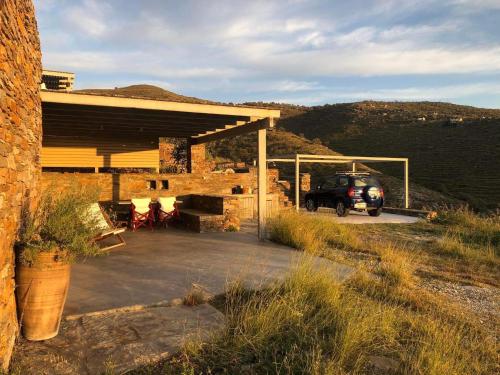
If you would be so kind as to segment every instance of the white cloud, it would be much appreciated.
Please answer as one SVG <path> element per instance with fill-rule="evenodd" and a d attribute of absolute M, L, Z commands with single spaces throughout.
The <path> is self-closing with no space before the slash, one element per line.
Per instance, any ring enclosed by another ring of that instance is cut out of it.
<path fill-rule="evenodd" d="M 209 6 L 201 1 L 178 2 L 167 0 L 143 0 L 139 2 L 122 2 L 118 0 L 80 0 L 57 2 L 53 0 L 35 0 L 41 15 L 39 21 L 42 33 L 44 63 L 46 67 L 75 71 L 81 79 L 95 74 L 108 75 L 119 82 L 129 82 L 132 77 L 151 82 L 168 82 L 181 90 L 192 89 L 192 95 L 213 88 L 215 93 L 232 93 L 236 99 L 245 93 L 292 93 L 314 93 L 319 101 L 325 91 L 325 82 L 332 82 L 337 78 L 359 80 L 369 77 L 390 77 L 394 81 L 409 75 L 433 76 L 436 80 L 445 75 L 500 74 L 500 35 L 491 35 L 492 25 L 483 25 L 483 15 L 496 9 L 500 0 L 351 0 L 347 2 L 333 2 L 329 0 L 255 1 L 220 0 Z M 402 96 L 412 93 L 400 91 Z"/>
<path fill-rule="evenodd" d="M 83 0 L 83 4 L 79 5 L 70 6 L 64 14 L 65 16 L 63 20 L 68 26 L 77 28 L 86 35 L 93 37 L 99 37 L 104 35 L 108 30 L 108 18 L 107 14 L 111 9 L 110 5 L 104 1 L 90 0 Z"/>

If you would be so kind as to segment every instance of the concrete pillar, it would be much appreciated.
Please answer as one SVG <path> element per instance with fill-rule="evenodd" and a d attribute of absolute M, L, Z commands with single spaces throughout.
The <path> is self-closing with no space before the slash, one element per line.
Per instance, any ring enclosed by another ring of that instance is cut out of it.
<path fill-rule="evenodd" d="M 258 130 L 258 236 L 261 241 L 266 240 L 266 212 L 267 190 L 267 175 L 266 134 L 266 128 Z"/>

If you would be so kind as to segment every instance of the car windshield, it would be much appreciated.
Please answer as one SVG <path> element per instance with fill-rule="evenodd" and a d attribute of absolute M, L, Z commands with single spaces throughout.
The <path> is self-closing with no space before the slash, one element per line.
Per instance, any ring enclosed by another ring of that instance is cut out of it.
<path fill-rule="evenodd" d="M 354 186 L 358 187 L 373 186 L 379 186 L 379 184 L 377 180 L 371 177 L 357 177 L 355 178 L 354 179 Z"/>

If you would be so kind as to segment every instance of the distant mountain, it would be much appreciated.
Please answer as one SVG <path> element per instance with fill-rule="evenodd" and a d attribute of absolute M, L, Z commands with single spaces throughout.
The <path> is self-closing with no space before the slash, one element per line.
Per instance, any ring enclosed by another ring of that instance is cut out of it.
<path fill-rule="evenodd" d="M 328 147 L 344 154 L 372 156 L 410 157 L 410 176 L 413 181 L 429 188 L 466 201 L 473 206 L 480 209 L 497 209 L 500 205 L 500 194 L 495 194 L 500 186 L 500 110 L 478 108 L 447 103 L 419 102 L 368 102 L 328 105 L 304 109 L 300 114 L 283 118 L 277 125 L 282 128 L 311 140 L 318 139 Z M 373 165 L 380 171 L 395 176 L 401 176 L 402 172 L 401 166 L 390 163 Z"/>
<path fill-rule="evenodd" d="M 188 103 L 205 104 L 217 104 L 211 101 L 177 94 L 156 86 L 143 84 L 138 85 L 133 85 L 125 87 L 110 89 L 91 89 L 75 90 L 75 92 L 82 93 L 100 95 L 126 97 L 142 98 L 162 100 Z"/>
<path fill-rule="evenodd" d="M 323 154 L 341 153 L 346 155 L 410 157 L 410 176 L 414 206 L 435 206 L 435 204 L 454 204 L 460 200 L 480 209 L 495 209 L 500 207 L 500 166 L 500 110 L 478 108 L 438 102 L 387 102 L 366 101 L 312 107 L 278 103 L 250 102 L 241 105 L 281 109 L 281 118 L 277 123 L 278 130 L 268 133 L 268 154 L 272 156 L 300 153 Z M 103 95 L 146 98 L 182 102 L 208 104 L 221 104 L 216 102 L 180 95 L 152 85 L 134 85 L 122 88 L 78 90 L 78 92 Z M 245 135 L 209 144 L 209 149 L 213 156 L 226 160 L 251 162 L 256 156 L 256 135 Z M 400 202 L 402 169 L 400 164 L 382 163 L 369 165 L 384 174 L 380 177 L 389 188 L 392 199 L 396 203 Z M 314 184 L 331 176 L 335 168 L 323 165 L 313 165 L 302 168 L 312 173 Z M 289 166 L 279 165 L 280 171 L 285 178 L 293 180 L 293 174 Z"/>
<path fill-rule="evenodd" d="M 292 156 L 297 153 L 308 154 L 341 155 L 322 144 L 318 140 L 312 141 L 284 130 L 278 129 L 267 133 L 267 152 L 269 157 L 284 156 Z M 244 161 L 250 163 L 257 157 L 257 139 L 256 134 L 248 134 L 237 137 L 220 140 L 209 144 L 209 152 L 220 160 Z M 433 208 L 441 205 L 456 205 L 460 202 L 449 196 L 428 189 L 411 181 L 410 187 L 412 208 Z M 376 170 L 360 165 L 359 169 L 369 170 L 377 174 L 385 189 L 387 202 L 391 206 L 402 206 L 403 188 L 402 180 L 392 176 L 382 174 Z M 348 166 L 344 164 L 336 165 L 326 164 L 302 164 L 301 172 L 311 173 L 311 186 L 315 186 L 334 176 L 336 171 L 346 170 Z M 273 166 L 279 169 L 281 179 L 289 181 L 293 184 L 295 177 L 295 172 L 293 164 L 285 163 L 277 163 Z M 293 196 L 293 187 L 290 192 Z"/>

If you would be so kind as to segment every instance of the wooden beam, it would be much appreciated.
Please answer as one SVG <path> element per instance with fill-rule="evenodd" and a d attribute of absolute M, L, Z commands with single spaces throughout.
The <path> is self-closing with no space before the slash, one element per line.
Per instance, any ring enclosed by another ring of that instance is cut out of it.
<path fill-rule="evenodd" d="M 266 220 L 267 190 L 267 173 L 266 148 L 267 150 L 266 141 L 266 127 L 258 128 L 258 236 L 259 240 L 264 241 L 266 238 Z"/>
<path fill-rule="evenodd" d="M 297 153 L 295 160 L 295 194 L 296 202 L 295 200 L 296 207 L 296 211 L 299 212 L 300 206 L 300 159 L 298 154 Z"/>
<path fill-rule="evenodd" d="M 43 103 L 75 104 L 78 105 L 90 105 L 107 107 L 128 108 L 169 111 L 226 115 L 241 116 L 274 117 L 278 118 L 280 115 L 280 110 L 275 110 L 259 108 L 221 105 L 185 103 L 146 99 L 129 98 L 87 94 L 55 92 L 51 91 L 41 91 L 41 98 Z"/>
<path fill-rule="evenodd" d="M 246 123 L 243 125 L 236 126 L 227 130 L 223 129 L 212 134 L 194 137 L 193 136 L 191 140 L 192 144 L 199 144 L 213 141 L 225 138 L 228 138 L 251 132 L 269 128 L 273 127 L 273 118 L 266 118 L 255 121 Z"/>

